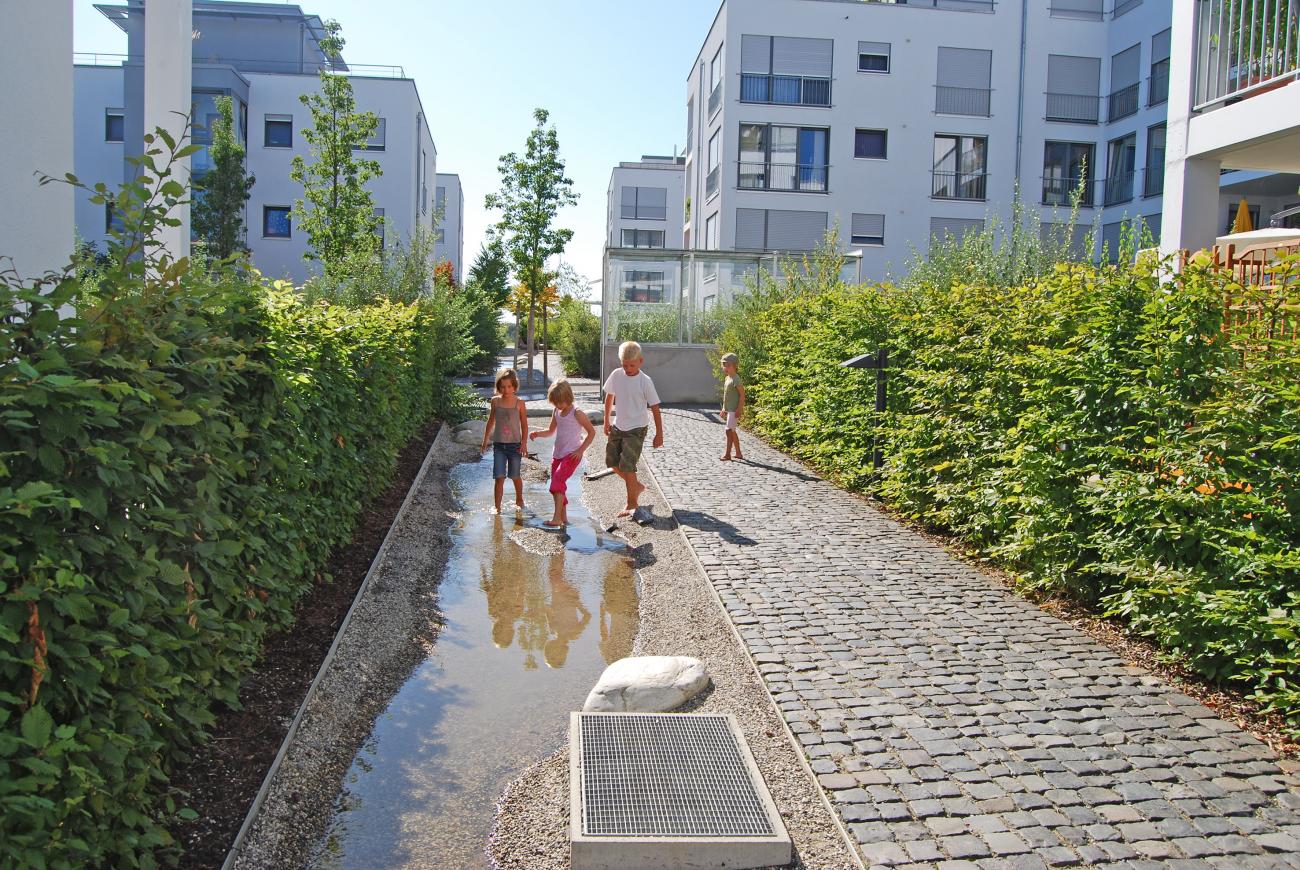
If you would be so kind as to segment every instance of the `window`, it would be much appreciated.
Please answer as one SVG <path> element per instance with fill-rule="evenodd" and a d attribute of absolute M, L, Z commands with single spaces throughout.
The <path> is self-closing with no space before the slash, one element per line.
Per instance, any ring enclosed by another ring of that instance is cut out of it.
<path fill-rule="evenodd" d="M 1076 191 L 1080 191 L 1080 205 L 1086 207 L 1093 206 L 1093 186 L 1088 180 L 1095 164 L 1094 158 L 1095 146 L 1091 143 L 1054 142 L 1049 140 L 1045 145 L 1043 172 L 1043 184 L 1042 201 L 1043 205 L 1062 206 L 1071 206 Z"/>
<path fill-rule="evenodd" d="M 124 142 L 124 109 L 105 109 L 104 141 L 109 142 Z"/>
<path fill-rule="evenodd" d="M 291 238 L 290 208 L 286 206 L 263 206 L 263 238 Z"/>
<path fill-rule="evenodd" d="M 824 241 L 828 224 L 828 212 L 766 209 L 738 208 L 736 214 L 735 249 L 740 250 L 802 251 L 813 250 Z"/>
<path fill-rule="evenodd" d="M 111 200 L 105 203 L 105 233 L 122 233 L 124 228 L 121 217 L 116 212 L 114 204 Z"/>
<path fill-rule="evenodd" d="M 744 35 L 742 41 L 740 101 L 747 102 L 817 106 L 830 106 L 833 40 L 798 37 Z"/>
<path fill-rule="evenodd" d="M 1095 57 L 1049 55 L 1046 101 L 1046 120 L 1090 124 L 1098 124 L 1100 113 L 1100 72 L 1101 58 Z"/>
<path fill-rule="evenodd" d="M 718 191 L 720 150 L 720 141 L 721 129 L 714 132 L 709 141 L 707 155 L 708 174 L 706 178 L 706 199 L 715 195 Z"/>
<path fill-rule="evenodd" d="M 720 45 L 711 62 L 710 68 L 708 110 L 710 119 L 715 114 L 719 107 L 721 102 L 723 67 L 723 46 Z"/>
<path fill-rule="evenodd" d="M 420 154 L 420 159 L 417 165 L 418 176 L 417 183 L 420 194 L 421 212 L 427 214 L 428 208 L 427 183 L 427 152 L 422 148 Z"/>
<path fill-rule="evenodd" d="M 858 46 L 858 72 L 889 73 L 891 64 L 891 44 L 886 42 L 877 42 L 859 41 Z"/>
<path fill-rule="evenodd" d="M 1113 122 L 1136 113 L 1139 106 L 1139 71 L 1141 45 L 1138 44 L 1112 56 L 1111 71 L 1111 92 L 1108 98 L 1108 121 Z"/>
<path fill-rule="evenodd" d="M 443 185 L 438 185 L 435 189 L 435 210 L 445 221 L 446 213 L 446 200 L 447 188 Z"/>
<path fill-rule="evenodd" d="M 694 103 L 692 98 L 688 99 L 688 107 L 686 149 L 688 154 L 693 152 L 694 126 Z"/>
<path fill-rule="evenodd" d="M 936 135 L 934 141 L 932 179 L 932 198 L 985 200 L 986 194 L 987 138 L 957 135 Z"/>
<path fill-rule="evenodd" d="M 667 214 L 666 204 L 667 188 L 623 186 L 621 192 L 621 218 L 629 220 L 666 220 Z"/>
<path fill-rule="evenodd" d="M 1170 30 L 1167 29 L 1152 36 L 1150 76 L 1148 83 L 1148 106 L 1158 105 L 1168 101 L 1170 57 Z"/>
<path fill-rule="evenodd" d="M 622 292 L 622 299 L 626 302 L 649 302 L 656 303 L 664 301 L 665 293 L 667 288 L 666 275 L 664 271 L 625 269 L 623 273 Z"/>
<path fill-rule="evenodd" d="M 829 130 L 825 128 L 784 126 L 758 124 L 742 124 L 740 128 L 740 153 L 738 186 L 743 189 L 757 189 L 824 193 L 828 191 L 828 176 Z"/>
<path fill-rule="evenodd" d="M 1147 134 L 1146 158 L 1143 193 L 1145 197 L 1162 196 L 1166 153 L 1166 124 L 1159 124 L 1149 127 Z"/>
<path fill-rule="evenodd" d="M 293 125 L 292 116 L 282 115 L 266 115 L 264 119 L 264 147 L 291 148 L 293 145 Z"/>
<path fill-rule="evenodd" d="M 851 244 L 879 246 L 884 244 L 884 228 L 885 216 L 881 214 L 871 214 L 853 213 L 851 220 Z"/>
<path fill-rule="evenodd" d="M 374 208 L 374 215 L 378 220 L 377 233 L 378 245 L 380 249 L 383 249 L 385 243 L 386 231 L 385 210 L 382 208 Z"/>
<path fill-rule="evenodd" d="M 705 250 L 716 250 L 720 249 L 718 221 L 718 214 L 715 212 L 706 219 L 705 228 Z"/>
<path fill-rule="evenodd" d="M 865 129 L 860 128 L 855 131 L 854 154 L 855 158 L 883 159 L 887 157 L 887 130 Z"/>
<path fill-rule="evenodd" d="M 622 247 L 641 248 L 665 248 L 665 232 L 661 230 L 622 229 Z"/>
<path fill-rule="evenodd" d="M 375 129 L 364 145 L 355 150 L 382 151 L 386 150 L 386 119 L 382 117 L 377 119 L 377 124 Z"/>
<path fill-rule="evenodd" d="M 1108 152 L 1107 173 L 1105 188 L 1105 205 L 1109 206 L 1131 200 L 1133 196 L 1133 184 L 1135 172 L 1136 148 L 1136 134 L 1131 134 L 1109 142 Z"/>
<path fill-rule="evenodd" d="M 991 113 L 991 50 L 939 47 L 938 54 L 935 109 L 936 113 L 988 117 Z"/>

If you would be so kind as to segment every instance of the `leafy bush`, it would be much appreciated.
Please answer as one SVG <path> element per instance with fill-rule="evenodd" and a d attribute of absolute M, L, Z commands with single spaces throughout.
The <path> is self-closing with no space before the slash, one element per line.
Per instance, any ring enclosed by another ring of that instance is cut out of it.
<path fill-rule="evenodd" d="M 679 309 L 675 303 L 624 303 L 619 304 L 610 314 L 616 324 L 614 340 L 617 344 L 631 339 L 643 344 L 662 343 L 676 343 L 678 339 Z"/>
<path fill-rule="evenodd" d="M 1202 674 L 1243 688 L 1300 729 L 1300 408 L 1300 340 L 1276 324 L 1295 312 L 1299 262 L 1290 265 L 1288 299 L 1254 302 L 1263 317 L 1225 331 L 1223 299 L 1247 293 L 1227 276 L 1195 264 L 1176 276 L 1161 269 L 1060 264 L 1021 284 L 908 282 L 908 286 L 847 288 L 831 280 L 818 290 L 773 289 L 746 302 L 721 341 L 747 341 L 753 425 L 771 440 L 852 488 L 874 491 L 908 516 L 959 535 L 1034 587 L 1065 590 L 1125 620 Z M 874 374 L 839 368 L 842 358 L 883 346 L 890 352 L 887 413 L 873 412 Z M 878 437 L 888 461 L 881 475 L 873 474 L 870 457 Z"/>
<path fill-rule="evenodd" d="M 178 857 L 167 824 L 183 811 L 184 796 L 167 792 L 168 771 L 202 738 L 217 705 L 238 706 L 239 680 L 256 659 L 266 633 L 290 625 L 295 601 L 316 582 L 330 550 L 349 539 L 359 509 L 391 480 L 397 452 L 450 395 L 442 386 L 459 332 L 438 305 L 380 300 L 360 308 L 305 301 L 285 286 L 264 287 L 250 271 L 192 269 L 162 252 L 155 231 L 186 191 L 170 174 L 178 150 L 162 133 L 167 149 L 150 137 L 139 180 L 114 196 L 124 227 L 97 271 L 97 295 L 86 298 L 76 270 L 42 283 L 0 283 L 0 687 L 0 866 L 149 867 Z M 100 184 L 91 196 L 101 206 L 111 194 Z"/>
<path fill-rule="evenodd" d="M 566 297 L 561 300 L 556 314 L 550 326 L 553 343 L 560 354 L 566 371 L 597 379 L 600 375 L 600 343 L 601 327 L 599 318 L 592 314 L 585 302 L 571 297 Z"/>

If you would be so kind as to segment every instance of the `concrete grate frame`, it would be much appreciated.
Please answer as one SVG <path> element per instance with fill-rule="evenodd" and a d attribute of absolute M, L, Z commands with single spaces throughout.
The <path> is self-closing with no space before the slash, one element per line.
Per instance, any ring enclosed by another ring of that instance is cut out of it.
<path fill-rule="evenodd" d="M 573 868 L 764 867 L 789 863 L 792 856 L 791 840 L 733 716 L 716 714 L 572 713 L 570 734 L 571 796 L 571 859 Z"/>

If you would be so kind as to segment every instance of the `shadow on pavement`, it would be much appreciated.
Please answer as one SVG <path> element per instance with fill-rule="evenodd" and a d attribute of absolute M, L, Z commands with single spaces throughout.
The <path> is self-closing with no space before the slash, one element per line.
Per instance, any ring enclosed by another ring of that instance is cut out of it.
<path fill-rule="evenodd" d="M 710 531 L 717 532 L 726 542 L 740 546 L 754 546 L 757 542 L 739 531 L 736 527 L 706 512 L 681 509 L 674 511 L 674 515 L 679 523 L 703 531 Z"/>

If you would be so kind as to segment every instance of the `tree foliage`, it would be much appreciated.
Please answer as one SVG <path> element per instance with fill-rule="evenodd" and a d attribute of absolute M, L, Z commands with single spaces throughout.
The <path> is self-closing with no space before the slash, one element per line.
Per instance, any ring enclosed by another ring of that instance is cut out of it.
<path fill-rule="evenodd" d="M 302 133 L 310 148 L 311 162 L 298 155 L 293 158 L 290 177 L 303 186 L 303 198 L 296 201 L 293 214 L 308 237 L 310 246 L 306 258 L 320 261 L 326 274 L 338 276 L 354 250 L 377 250 L 382 220 L 375 212 L 372 196 L 365 186 L 370 179 L 383 174 L 378 162 L 357 157 L 377 128 L 379 119 L 372 111 L 357 112 L 352 86 L 346 75 L 322 68 L 319 74 L 320 88 L 316 93 L 300 95 L 300 101 L 311 111 L 312 125 Z M 320 43 L 329 54 L 337 54 L 343 46 L 337 22 L 330 21 L 326 26 L 329 36 Z"/>
<path fill-rule="evenodd" d="M 497 308 L 506 308 L 510 294 L 510 263 L 505 253 L 503 243 L 499 237 L 491 236 L 483 244 L 469 271 L 467 281 L 474 284 L 490 299 Z"/>
<path fill-rule="evenodd" d="M 225 95 L 217 97 L 218 115 L 211 130 L 208 151 L 213 167 L 193 180 L 194 198 L 192 217 L 195 233 L 202 242 L 208 256 L 220 261 L 246 251 L 246 205 L 256 178 L 246 173 L 244 147 L 234 129 L 232 99 Z"/>

